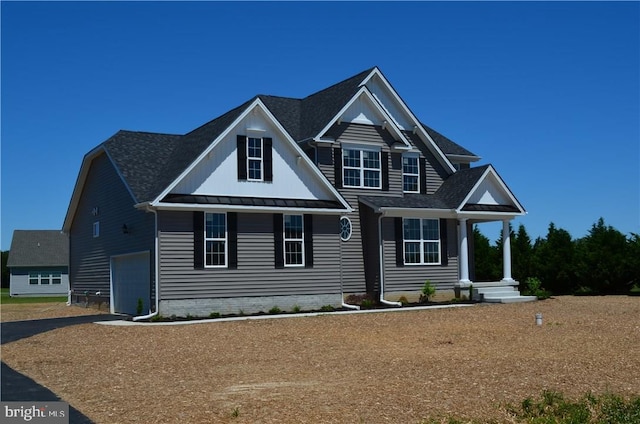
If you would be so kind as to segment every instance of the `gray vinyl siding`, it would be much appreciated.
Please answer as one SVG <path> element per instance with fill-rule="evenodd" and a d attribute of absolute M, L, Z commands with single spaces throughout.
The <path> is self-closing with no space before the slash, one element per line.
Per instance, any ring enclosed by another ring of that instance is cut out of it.
<path fill-rule="evenodd" d="M 159 211 L 160 264 L 160 299 L 166 300 L 259 296 L 304 295 L 340 293 L 339 217 L 313 215 L 313 240 L 314 268 L 290 267 L 282 269 L 275 269 L 273 222 L 273 214 L 260 214 L 238 213 L 238 247 L 238 269 L 218 268 L 194 269 L 194 256 L 193 212 Z"/>
<path fill-rule="evenodd" d="M 70 230 L 69 239 L 70 258 L 69 267 L 69 275 L 71 287 L 75 294 L 81 294 L 85 291 L 92 293 L 99 291 L 105 296 L 110 294 L 110 259 L 114 255 L 146 251 L 150 252 L 151 288 L 154 275 L 154 215 L 133 208 L 135 202 L 105 153 L 93 159 Z M 96 220 L 100 222 L 100 237 L 93 238 L 93 224 Z M 129 234 L 123 234 L 122 227 L 125 223 L 129 229 Z M 92 212 L 97 207 L 98 214 L 94 216 Z"/>
<path fill-rule="evenodd" d="M 446 178 L 448 177 L 449 173 L 441 164 L 431 150 L 426 147 L 418 135 L 411 132 L 404 132 L 405 136 L 409 139 L 410 143 L 416 148 L 420 150 L 421 154 L 426 160 L 427 193 L 428 194 L 432 194 L 436 192 Z"/>
<path fill-rule="evenodd" d="M 69 283 L 68 269 L 66 266 L 62 267 L 10 267 L 10 295 L 44 295 L 48 296 L 55 295 L 68 295 Z M 39 284 L 35 285 L 29 284 L 29 272 L 35 272 L 39 273 L 44 272 L 59 272 L 61 275 L 61 284 Z"/>
<path fill-rule="evenodd" d="M 385 270 L 384 279 L 385 292 L 404 291 L 419 291 L 427 278 L 440 290 L 453 289 L 455 283 L 458 279 L 457 228 L 455 220 L 447 220 L 447 241 L 448 261 L 447 265 L 413 265 L 397 266 L 394 222 L 394 218 L 386 218 L 382 219 L 383 237 L 384 259 Z"/>

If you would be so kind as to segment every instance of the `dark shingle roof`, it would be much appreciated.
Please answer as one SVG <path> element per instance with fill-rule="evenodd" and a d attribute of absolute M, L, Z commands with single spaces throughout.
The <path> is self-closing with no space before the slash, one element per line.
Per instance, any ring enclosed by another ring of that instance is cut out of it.
<path fill-rule="evenodd" d="M 463 147 L 454 142 L 428 126 L 422 123 L 421 124 L 422 126 L 432 139 L 445 154 L 459 155 L 464 156 L 470 156 L 477 157 L 476 155 Z"/>
<path fill-rule="evenodd" d="M 468 195 L 490 165 L 487 165 L 479 167 L 460 170 L 448 177 L 434 194 L 429 195 L 419 194 L 406 194 L 402 197 L 370 196 L 360 196 L 359 198 L 367 203 L 377 207 L 390 208 L 433 209 L 455 209 L 459 207 L 463 201 Z"/>
<path fill-rule="evenodd" d="M 282 207 L 313 209 L 343 209 L 343 207 L 338 201 L 320 200 L 292 199 L 249 197 L 220 196 L 171 194 L 163 198 L 163 202 L 170 203 L 196 204 L 240 206 Z"/>
<path fill-rule="evenodd" d="M 161 134 L 144 132 L 120 131 L 102 144 L 126 181 L 138 203 L 154 200 L 159 195 L 225 130 L 241 115 L 252 102 L 259 98 L 295 141 L 299 142 L 317 135 L 357 92 L 362 82 L 376 68 L 371 68 L 302 99 L 298 99 L 266 95 L 259 95 L 184 135 Z M 475 155 L 423 124 L 427 131 L 445 154 Z"/>
<path fill-rule="evenodd" d="M 59 230 L 15 230 L 13 234 L 7 265 L 9 267 L 21 267 L 68 266 L 69 248 L 68 237 Z"/>

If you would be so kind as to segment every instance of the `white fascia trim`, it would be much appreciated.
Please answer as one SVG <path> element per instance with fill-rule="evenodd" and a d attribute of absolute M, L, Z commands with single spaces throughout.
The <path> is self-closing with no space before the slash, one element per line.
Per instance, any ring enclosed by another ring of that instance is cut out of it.
<path fill-rule="evenodd" d="M 410 118 L 418 129 L 420 134 L 430 143 L 432 147 L 439 155 L 441 159 L 441 163 L 449 168 L 452 173 L 456 171 L 455 167 L 451 163 L 444 153 L 431 138 L 422 126 L 420 122 L 389 83 L 380 70 L 376 67 L 371 73 L 363 82 L 362 84 L 364 84 L 375 75 L 377 75 L 383 83 L 386 88 L 403 110 Z"/>
<path fill-rule="evenodd" d="M 354 211 L 351 208 L 347 209 L 305 208 L 283 207 L 263 207 L 249 206 L 227 205 L 210 205 L 192 204 L 170 203 L 159 203 L 152 208 L 156 210 L 177 211 L 218 211 L 256 213 L 292 213 L 307 214 L 330 215 L 343 215 Z"/>
<path fill-rule="evenodd" d="M 209 146 L 204 152 L 200 154 L 196 160 L 188 167 L 155 199 L 151 202 L 151 206 L 155 206 L 159 205 L 162 199 L 205 158 L 209 155 L 212 150 L 231 132 L 240 124 L 244 118 L 256 108 L 260 108 L 285 139 L 290 143 L 302 159 L 314 173 L 331 192 L 343 206 L 351 211 L 351 208 L 346 201 L 340 194 L 331 184 L 288 133 L 281 125 L 259 98 L 256 98 L 234 122 L 225 129 Z"/>
<path fill-rule="evenodd" d="M 387 121 L 390 127 L 398 138 L 410 148 L 411 145 L 404 135 L 395 121 L 373 96 L 370 91 L 366 86 L 362 86 L 358 91 L 328 123 L 317 135 L 312 138 L 315 140 L 321 140 L 321 136 L 327 132 L 330 128 L 348 109 L 355 101 L 363 95 L 367 97 L 372 103 L 372 104 Z"/>
<path fill-rule="evenodd" d="M 78 176 L 72 192 L 72 195 L 63 224 L 62 231 L 67 234 L 69 233 L 73 218 L 79 203 L 81 194 L 83 190 L 90 167 L 92 161 L 100 154 L 107 151 L 106 150 L 103 142 L 86 154 L 83 158 Z"/>
<path fill-rule="evenodd" d="M 489 174 L 492 174 L 496 179 L 501 188 L 507 195 L 511 201 L 520 211 L 519 213 L 508 213 L 505 215 L 514 216 L 526 215 L 526 211 L 494 169 L 492 165 L 488 165 L 488 167 L 461 203 L 455 210 L 460 214 L 466 214 L 470 212 L 462 211 L 462 209 L 469 199 L 475 192 L 483 181 L 486 179 Z M 478 211 L 471 213 L 478 215 L 485 215 L 490 216 L 498 214 L 505 214 L 505 212 L 487 212 Z"/>

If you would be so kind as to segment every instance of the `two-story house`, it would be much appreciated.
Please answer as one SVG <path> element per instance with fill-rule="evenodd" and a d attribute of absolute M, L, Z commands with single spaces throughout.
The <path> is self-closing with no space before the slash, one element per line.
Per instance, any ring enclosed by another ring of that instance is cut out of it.
<path fill-rule="evenodd" d="M 441 291 L 464 292 L 473 278 L 473 250 L 469 239 L 471 224 L 499 220 L 508 236 L 510 220 L 526 212 L 492 166 L 470 167 L 480 158 L 420 122 L 378 69 L 373 68 L 302 99 L 259 95 L 185 135 L 120 131 L 85 155 L 63 226 L 70 239 L 70 280 L 74 295 L 98 292 L 109 297 L 112 312 L 138 315 L 140 300 L 145 314 L 202 315 L 266 311 L 277 305 L 281 310 L 317 308 L 324 305 L 342 306 L 347 293 L 367 293 L 386 303 L 393 303 L 402 294 L 418 293 L 427 278 Z M 510 276 L 510 247 L 506 236 L 503 281 L 493 284 L 511 289 L 518 284 Z"/>

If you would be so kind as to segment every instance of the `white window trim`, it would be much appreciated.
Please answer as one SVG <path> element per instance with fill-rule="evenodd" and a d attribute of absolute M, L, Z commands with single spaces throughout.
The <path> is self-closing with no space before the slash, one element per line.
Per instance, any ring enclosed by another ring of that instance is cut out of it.
<path fill-rule="evenodd" d="M 425 171 L 420 169 L 420 160 L 419 155 L 410 153 L 406 153 L 402 155 L 402 176 L 403 192 L 408 193 L 420 193 L 420 173 Z M 404 158 L 415 158 L 417 161 L 418 174 L 410 173 L 406 173 L 404 167 Z M 417 178 L 417 190 L 413 191 L 414 190 L 405 190 L 404 177 L 406 176 L 413 176 Z"/>
<path fill-rule="evenodd" d="M 403 218 L 403 261 L 406 266 L 435 265 L 442 265 L 442 257 L 440 231 L 440 219 L 416 218 L 407 217 L 409 218 Z M 420 239 L 404 239 L 404 224 L 406 219 L 416 219 L 420 221 Z M 437 242 L 438 250 L 438 262 L 424 262 L 424 244 L 427 242 Z M 420 249 L 420 262 L 406 262 L 406 242 L 415 243 L 419 243 Z M 438 226 L 438 239 L 425 239 L 423 231 L 423 221 L 427 221 L 425 220 L 436 221 Z"/>
<path fill-rule="evenodd" d="M 263 137 L 256 137 L 248 136 L 246 145 L 247 169 L 247 181 L 264 181 L 264 141 Z M 250 140 L 260 140 L 260 157 L 253 157 L 249 155 L 250 149 Z M 260 165 L 260 178 L 251 178 L 250 173 L 250 162 L 253 161 L 259 161 Z"/>
<path fill-rule="evenodd" d="M 284 266 L 287 267 L 293 267 L 291 268 L 300 267 L 304 267 L 306 258 L 305 257 L 305 234 L 304 230 L 305 226 L 304 221 L 304 215 L 298 214 L 284 214 L 283 217 L 283 244 Z M 300 216 L 302 219 L 302 238 L 286 238 L 286 216 Z M 286 247 L 288 242 L 300 242 L 301 244 L 302 262 L 299 264 L 287 264 L 287 251 Z"/>
<path fill-rule="evenodd" d="M 215 213 L 205 212 L 204 217 L 204 268 L 228 268 L 228 221 L 226 212 L 224 213 Z M 224 264 L 216 265 L 207 265 L 207 242 L 211 241 L 224 241 Z M 224 238 L 214 237 L 211 238 L 207 237 L 207 232 L 206 228 L 207 220 L 207 215 L 224 215 L 225 233 Z"/>
<path fill-rule="evenodd" d="M 380 148 L 374 148 L 358 146 L 343 146 L 341 159 L 342 161 L 342 177 L 343 187 L 348 188 L 357 188 L 377 190 L 382 189 L 382 156 Z M 344 152 L 350 150 L 359 152 L 360 160 L 360 167 L 345 166 L 344 161 L 345 157 Z M 363 151 L 378 153 L 379 168 L 369 168 L 364 166 Z M 350 185 L 346 183 L 346 170 L 358 170 L 360 174 L 360 185 Z M 378 182 L 378 186 L 366 186 L 364 177 L 365 171 L 377 171 L 379 175 Z"/>
<path fill-rule="evenodd" d="M 32 286 L 39 285 L 58 285 L 62 284 L 62 273 L 59 271 L 32 271 L 28 273 L 28 284 Z M 37 283 L 31 283 L 31 280 L 37 280 Z M 54 284 L 54 279 L 61 280 Z M 47 278 L 43 278 L 43 274 L 47 274 Z M 43 283 L 42 280 L 47 280 L 47 283 Z"/>

